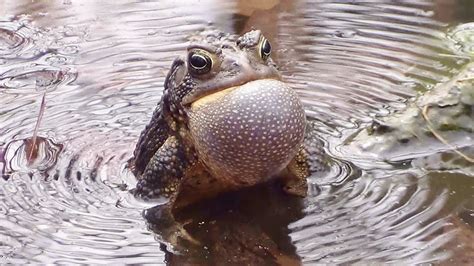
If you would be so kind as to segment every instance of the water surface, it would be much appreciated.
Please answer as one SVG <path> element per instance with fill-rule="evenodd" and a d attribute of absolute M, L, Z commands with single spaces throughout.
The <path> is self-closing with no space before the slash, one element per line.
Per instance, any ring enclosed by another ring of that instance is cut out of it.
<path fill-rule="evenodd" d="M 173 262 L 173 257 L 160 249 L 159 236 L 153 233 L 153 220 L 143 212 L 153 206 L 134 199 L 128 191 L 136 185 L 134 178 L 125 167 L 140 133 L 148 121 L 161 95 L 165 75 L 174 57 L 185 49 L 189 35 L 209 27 L 216 27 L 232 33 L 242 33 L 254 27 L 262 30 L 274 48 L 274 56 L 286 80 L 296 89 L 306 106 L 307 114 L 318 121 L 318 128 L 327 151 L 337 162 L 326 176 L 311 176 L 310 196 L 302 202 L 278 196 L 270 191 L 262 202 L 246 213 L 249 220 L 238 220 L 226 214 L 222 216 L 223 225 L 236 222 L 235 226 L 252 235 L 256 227 L 270 235 L 281 255 L 279 263 L 353 263 L 357 262 L 432 263 L 450 262 L 452 256 L 468 263 L 473 253 L 474 182 L 472 168 L 463 168 L 450 172 L 413 166 L 409 161 L 390 163 L 358 157 L 340 148 L 345 139 L 374 118 L 402 109 L 406 100 L 452 77 L 469 59 L 445 34 L 454 26 L 474 20 L 473 5 L 468 1 L 388 1 L 331 1 L 327 0 L 269 1 L 253 4 L 241 1 L 111 1 L 3 1 L 0 8 L 0 176 L 0 262 L 21 263 L 156 263 Z M 199 262 L 220 262 L 214 253 L 199 249 L 176 261 L 197 257 Z M 237 205 L 253 205 L 258 198 L 249 191 Z M 32 151 L 33 133 L 39 116 L 37 150 Z M 280 207 L 289 211 L 275 211 Z"/>

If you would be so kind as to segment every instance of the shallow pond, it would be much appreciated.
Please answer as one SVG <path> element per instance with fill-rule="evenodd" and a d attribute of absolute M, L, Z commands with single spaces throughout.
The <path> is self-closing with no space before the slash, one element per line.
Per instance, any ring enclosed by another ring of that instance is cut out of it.
<path fill-rule="evenodd" d="M 373 119 L 404 108 L 406 100 L 450 78 L 470 60 L 461 46 L 446 35 L 456 25 L 474 20 L 474 4 L 466 0 L 339 1 L 335 0 L 282 1 L 272 0 L 249 3 L 245 1 L 132 1 L 28 1 L 0 1 L 0 177 L 0 263 L 169 263 L 221 263 L 236 254 L 235 250 L 253 244 L 252 239 L 266 240 L 267 253 L 249 252 L 269 263 L 291 264 L 308 263 L 429 263 L 462 262 L 469 264 L 474 255 L 474 174 L 470 166 L 451 171 L 431 170 L 410 163 L 410 154 L 404 154 L 404 161 L 388 162 L 360 157 L 341 147 L 346 139 Z M 203 237 L 208 244 L 179 256 L 164 252 L 158 236 L 153 233 L 152 205 L 134 199 L 129 192 L 136 182 L 133 176 L 125 167 L 140 133 L 148 121 L 161 95 L 165 75 L 174 57 L 183 51 L 191 34 L 210 27 L 215 27 L 233 33 L 242 33 L 254 27 L 262 30 L 273 45 L 275 60 L 281 68 L 284 79 L 294 87 L 306 106 L 307 114 L 318 121 L 318 129 L 327 151 L 337 162 L 327 175 L 310 177 L 310 195 L 303 201 L 278 195 L 273 191 L 246 192 L 235 199 L 224 199 L 237 209 L 244 206 L 245 219 L 218 208 L 218 218 L 199 212 L 199 206 L 188 212 L 196 217 L 190 226 L 197 236 L 211 234 L 211 229 L 229 226 L 234 229 L 218 229 L 218 233 L 226 232 L 241 245 L 227 243 L 218 237 Z M 266 260 L 265 254 L 277 252 L 278 261 Z M 226 251 L 219 253 L 216 243 Z"/>

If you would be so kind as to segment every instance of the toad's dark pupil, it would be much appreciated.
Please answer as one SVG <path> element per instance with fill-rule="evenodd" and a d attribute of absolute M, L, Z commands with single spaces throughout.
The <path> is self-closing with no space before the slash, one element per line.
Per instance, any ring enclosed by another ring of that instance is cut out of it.
<path fill-rule="evenodd" d="M 271 46 L 268 40 L 264 40 L 264 41 L 261 47 L 261 52 L 262 56 L 267 57 L 270 55 L 271 51 Z"/>
<path fill-rule="evenodd" d="M 198 54 L 192 54 L 190 58 L 190 63 L 194 69 L 200 70 L 206 68 L 208 61 L 205 57 L 205 56 Z"/>

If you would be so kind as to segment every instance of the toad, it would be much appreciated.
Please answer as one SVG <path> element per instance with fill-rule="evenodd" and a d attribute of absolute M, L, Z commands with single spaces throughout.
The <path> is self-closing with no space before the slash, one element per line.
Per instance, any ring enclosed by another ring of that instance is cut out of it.
<path fill-rule="evenodd" d="M 174 211 L 206 198 L 210 198 L 227 191 L 233 191 L 275 180 L 280 180 L 284 192 L 303 197 L 307 194 L 307 176 L 323 167 L 322 148 L 306 118 L 303 106 L 295 91 L 283 81 L 275 63 L 271 58 L 271 44 L 258 29 L 238 36 L 217 31 L 208 31 L 192 38 L 185 56 L 176 58 L 165 80 L 164 91 L 149 123 L 141 134 L 129 165 L 138 182 L 134 192 L 138 197 L 165 199 L 162 207 L 164 224 L 172 225 Z M 167 230 L 168 234 L 179 232 L 176 228 Z"/>

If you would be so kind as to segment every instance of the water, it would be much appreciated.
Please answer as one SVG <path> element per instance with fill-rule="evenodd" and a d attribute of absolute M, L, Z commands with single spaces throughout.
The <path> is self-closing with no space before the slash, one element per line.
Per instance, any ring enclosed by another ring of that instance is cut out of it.
<path fill-rule="evenodd" d="M 473 5 L 468 1 L 383 1 L 307 1 L 265 1 L 256 5 L 234 1 L 161 1 L 157 2 L 119 1 L 111 4 L 94 1 L 3 1 L 0 5 L 0 176 L 0 262 L 83 263 L 160 263 L 217 262 L 225 255 L 252 254 L 237 249 L 236 243 L 250 245 L 255 241 L 269 248 L 265 254 L 272 254 L 280 264 L 377 262 L 416 263 L 469 262 L 473 258 L 474 194 L 473 172 L 467 168 L 456 171 L 428 171 L 405 162 L 391 164 L 357 157 L 340 147 L 346 138 L 377 116 L 383 116 L 404 107 L 404 100 L 447 80 L 468 61 L 464 46 L 460 47 L 445 34 L 459 23 L 471 22 L 474 18 Z M 141 130 L 148 121 L 161 94 L 164 77 L 173 58 L 185 48 L 188 35 L 213 25 L 229 32 L 241 33 L 253 27 L 261 29 L 272 42 L 274 58 L 281 68 L 284 77 L 300 94 L 309 115 L 316 119 L 327 151 L 337 162 L 328 175 L 310 177 L 310 196 L 302 202 L 271 191 L 252 191 L 222 200 L 228 202 L 234 212 L 216 211 L 220 215 L 199 212 L 209 207 L 211 203 L 189 211 L 188 215 L 196 220 L 189 227 L 205 245 L 181 256 L 168 255 L 160 249 L 159 236 L 153 233 L 153 205 L 137 201 L 127 192 L 137 183 L 125 167 Z M 37 150 L 32 150 L 33 133 L 40 113 L 42 118 L 38 128 Z M 225 251 L 217 250 L 213 243 L 219 243 Z M 218 236 L 205 235 L 212 228 Z M 235 241 L 231 243 L 223 240 L 223 235 Z"/>

